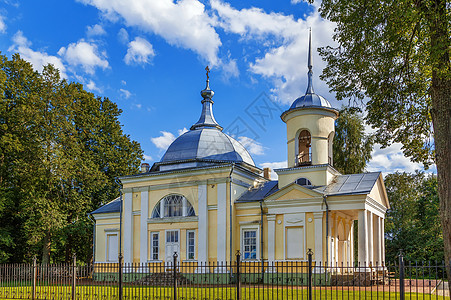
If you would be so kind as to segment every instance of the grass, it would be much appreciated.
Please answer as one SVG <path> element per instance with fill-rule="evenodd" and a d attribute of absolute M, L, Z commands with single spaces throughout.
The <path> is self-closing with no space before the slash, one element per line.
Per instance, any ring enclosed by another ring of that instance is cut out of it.
<path fill-rule="evenodd" d="M 328 299 L 332 300 L 359 299 L 366 299 L 370 300 L 377 299 L 400 299 L 399 292 L 390 292 L 357 290 L 336 288 L 329 289 L 314 289 L 312 300 Z M 278 289 L 269 287 L 264 289 L 243 287 L 241 289 L 241 299 L 265 299 L 269 300 L 302 299 L 308 300 L 308 292 L 306 288 L 292 289 L 288 287 Z M 184 287 L 178 289 L 178 299 L 225 299 L 236 299 L 236 290 L 234 287 L 214 288 L 188 288 Z M 166 287 L 124 287 L 123 291 L 124 299 L 148 299 L 167 300 L 172 299 L 172 288 Z M 105 286 L 78 286 L 76 289 L 77 299 L 83 300 L 92 299 L 117 299 L 118 295 L 118 288 Z M 37 292 L 41 299 L 71 299 L 71 288 L 67 286 L 41 286 L 37 288 Z M 7 299 L 31 299 L 31 287 L 2 287 L 0 290 L 0 300 Z M 418 293 L 406 293 L 405 300 L 449 300 L 450 297 Z M 7 297 L 5 292 L 16 295 L 16 298 L 2 298 Z"/>

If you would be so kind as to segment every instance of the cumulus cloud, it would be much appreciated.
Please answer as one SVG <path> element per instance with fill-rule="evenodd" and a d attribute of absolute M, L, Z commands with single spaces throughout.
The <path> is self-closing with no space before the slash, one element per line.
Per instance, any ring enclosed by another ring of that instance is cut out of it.
<path fill-rule="evenodd" d="M 126 29 L 122 28 L 121 28 L 118 33 L 118 38 L 120 42 L 124 44 L 128 43 L 129 39 L 129 35 Z"/>
<path fill-rule="evenodd" d="M 284 161 L 280 162 L 269 162 L 261 163 L 260 166 L 262 169 L 265 168 L 270 168 L 271 170 L 271 180 L 277 180 L 278 178 L 278 176 L 274 169 L 285 168 L 287 167 L 287 161 Z"/>
<path fill-rule="evenodd" d="M 163 135 L 157 137 L 151 138 L 152 143 L 159 149 L 162 150 L 166 150 L 175 139 L 176 137 L 170 132 L 165 131 L 161 131 L 159 132 Z"/>
<path fill-rule="evenodd" d="M 4 19 L 5 17 L 1 15 L 0 16 L 0 33 L 5 33 L 6 31 L 6 25 Z"/>
<path fill-rule="evenodd" d="M 218 15 L 217 25 L 227 32 L 239 35 L 243 38 L 241 41 L 245 42 L 250 39 L 260 39 L 265 48 L 263 56 L 258 57 L 249 64 L 250 71 L 272 81 L 274 86 L 272 91 L 279 101 L 289 104 L 304 92 L 300 87 L 306 87 L 307 81 L 308 27 L 313 28 L 313 47 L 314 73 L 314 83 L 315 89 L 319 94 L 328 95 L 328 88 L 325 83 L 319 81 L 318 76 L 325 65 L 315 50 L 318 46 L 333 45 L 332 37 L 335 24 L 321 18 L 317 9 L 304 20 L 300 19 L 296 20 L 291 15 L 287 16 L 280 13 L 266 13 L 262 9 L 253 7 L 252 8 L 236 9 L 229 4 L 218 0 L 210 0 L 211 5 Z"/>
<path fill-rule="evenodd" d="M 86 85 L 89 90 L 94 91 L 101 93 L 102 93 L 102 89 L 98 87 L 97 86 L 94 81 L 90 80 Z"/>
<path fill-rule="evenodd" d="M 150 63 L 155 54 L 153 47 L 148 41 L 141 37 L 137 37 L 128 44 L 128 48 L 124 60 L 127 65 L 134 64 L 141 64 L 141 65 Z"/>
<path fill-rule="evenodd" d="M 235 59 L 231 59 L 229 55 L 229 61 L 226 63 L 222 63 L 223 76 L 225 80 L 229 80 L 230 78 L 234 78 L 239 76 L 239 70 L 237 64 L 237 60 Z"/>
<path fill-rule="evenodd" d="M 13 45 L 7 50 L 11 52 L 16 52 L 20 54 L 23 59 L 30 62 L 37 71 L 41 72 L 44 66 L 48 64 L 52 64 L 55 68 L 59 69 L 61 77 L 67 78 L 66 69 L 61 59 L 55 56 L 49 55 L 45 52 L 34 51 L 30 48 L 32 44 L 23 34 L 22 31 L 18 31 L 13 37 Z"/>
<path fill-rule="evenodd" d="M 90 37 L 106 35 L 106 32 L 102 26 L 98 24 L 96 24 L 92 26 L 87 26 L 86 32 L 88 37 Z"/>
<path fill-rule="evenodd" d="M 148 155 L 144 154 L 143 155 L 144 161 L 152 161 L 152 157 Z"/>
<path fill-rule="evenodd" d="M 260 143 L 256 141 L 251 138 L 244 136 L 240 136 L 239 138 L 238 136 L 238 141 L 247 149 L 250 154 L 257 155 L 263 155 L 264 153 L 264 148 L 261 143 Z"/>
<path fill-rule="evenodd" d="M 379 144 L 375 145 L 374 149 L 372 153 L 372 158 L 368 164 L 366 169 L 371 172 L 380 171 L 385 175 L 389 173 L 398 172 L 409 172 L 413 173 L 417 170 L 423 170 L 422 164 L 418 163 L 411 162 L 409 158 L 403 155 L 402 150 L 402 144 L 398 143 L 394 143 L 389 147 L 382 149 Z M 436 171 L 436 166 L 432 165 L 428 171 L 432 172 Z"/>
<path fill-rule="evenodd" d="M 153 1 L 141 0 L 130 1 L 126 0 L 112 0 L 108 1 L 100 0 L 80 0 L 86 4 L 91 5 L 99 9 L 104 15 L 110 19 L 117 19 L 118 16 L 123 19 L 128 26 L 134 26 L 140 29 L 160 36 L 168 42 L 169 44 L 192 50 L 198 54 L 212 65 L 216 65 L 219 61 L 217 56 L 218 50 L 221 45 L 220 39 L 212 24 L 214 23 L 212 19 L 205 10 L 204 4 L 197 0 L 182 0 L 178 1 L 166 0 Z"/>
<path fill-rule="evenodd" d="M 99 67 L 105 69 L 109 67 L 109 64 L 106 58 L 106 52 L 100 52 L 96 44 L 89 42 L 87 42 L 82 39 L 76 43 L 72 43 L 65 47 L 60 48 L 58 54 L 66 60 L 70 65 L 75 66 L 79 65 L 83 68 L 86 73 L 90 74 L 94 74 L 95 68 Z"/>
<path fill-rule="evenodd" d="M 130 98 L 132 94 L 131 92 L 125 89 L 121 89 L 119 90 L 120 92 L 122 97 L 126 99 Z"/>
<path fill-rule="evenodd" d="M 170 145 L 176 138 L 176 136 L 170 132 L 164 131 L 160 131 L 161 135 L 157 137 L 151 138 L 152 143 L 159 149 L 162 150 L 166 150 Z M 188 131 L 188 129 L 184 128 L 183 129 L 179 129 L 177 132 L 179 136 Z"/>

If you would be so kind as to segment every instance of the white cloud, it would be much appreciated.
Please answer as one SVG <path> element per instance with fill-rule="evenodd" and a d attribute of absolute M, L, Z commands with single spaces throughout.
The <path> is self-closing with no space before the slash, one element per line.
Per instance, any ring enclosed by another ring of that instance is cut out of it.
<path fill-rule="evenodd" d="M 284 161 L 280 162 L 269 162 L 261 163 L 260 166 L 262 169 L 265 168 L 270 168 L 271 170 L 271 180 L 277 180 L 278 178 L 278 176 L 274 169 L 285 168 L 287 167 L 287 161 Z"/>
<path fill-rule="evenodd" d="M 126 29 L 122 28 L 121 28 L 118 33 L 118 38 L 120 42 L 124 44 L 128 43 L 129 39 L 129 35 Z"/>
<path fill-rule="evenodd" d="M 132 94 L 131 92 L 125 89 L 119 89 L 120 93 L 121 91 L 121 96 L 126 99 L 130 98 Z"/>
<path fill-rule="evenodd" d="M 240 136 L 239 138 L 238 136 L 238 141 L 247 149 L 250 154 L 257 155 L 263 155 L 264 153 L 264 147 L 259 143 L 251 138 L 244 136 Z"/>
<path fill-rule="evenodd" d="M 170 145 L 176 138 L 176 136 L 170 132 L 164 131 L 159 131 L 162 135 L 158 137 L 152 138 L 151 139 L 152 142 L 158 149 L 162 150 L 166 150 Z M 177 130 L 178 136 L 179 136 L 183 134 L 189 130 L 185 128 Z"/>
<path fill-rule="evenodd" d="M 297 4 L 302 2 L 304 0 L 291 0 L 291 4 Z"/>
<path fill-rule="evenodd" d="M 219 0 L 210 0 L 211 5 L 218 15 L 218 25 L 228 32 L 240 35 L 243 43 L 251 39 L 261 40 L 261 44 L 265 49 L 262 56 L 249 64 L 250 71 L 272 81 L 274 86 L 272 91 L 279 101 L 289 104 L 296 98 L 303 94 L 307 84 L 308 27 L 313 28 L 312 36 L 314 68 L 314 87 L 319 94 L 328 95 L 328 88 L 324 82 L 320 82 L 318 76 L 325 65 L 315 50 L 320 46 L 333 45 L 332 37 L 334 28 L 334 24 L 320 17 L 316 3 L 315 11 L 304 20 L 300 19 L 296 20 L 291 15 L 287 16 L 280 13 L 266 13 L 262 9 L 253 7 L 239 10 Z"/>
<path fill-rule="evenodd" d="M 144 161 L 152 161 L 152 157 L 148 155 L 144 154 L 143 155 Z"/>
<path fill-rule="evenodd" d="M 368 164 L 367 171 L 372 172 L 381 171 L 384 175 L 398 171 L 401 172 L 409 172 L 413 173 L 417 170 L 423 170 L 422 164 L 418 163 L 411 162 L 409 158 L 405 156 L 402 152 L 402 144 L 398 143 L 394 143 L 389 147 L 382 149 L 380 145 L 376 144 L 372 153 L 372 158 Z M 432 172 L 436 171 L 436 166 L 434 165 L 427 171 Z"/>
<path fill-rule="evenodd" d="M 132 63 L 143 65 L 141 64 L 146 64 L 150 63 L 155 54 L 153 47 L 148 41 L 141 37 L 137 37 L 128 44 L 128 48 L 124 60 L 127 65 L 134 64 Z"/>
<path fill-rule="evenodd" d="M 65 47 L 60 48 L 58 54 L 64 58 L 70 65 L 74 66 L 81 65 L 85 72 L 89 74 L 94 74 L 95 67 L 99 67 L 105 69 L 109 67 L 109 64 L 106 58 L 106 53 L 100 53 L 96 44 L 84 41 L 83 38 L 76 43 L 72 43 Z"/>
<path fill-rule="evenodd" d="M 102 93 L 102 89 L 98 87 L 97 86 L 91 79 L 86 85 L 89 90 L 94 91 L 101 93 Z"/>
<path fill-rule="evenodd" d="M 6 25 L 4 19 L 5 17 L 1 15 L 0 16 L 0 33 L 5 33 L 6 31 Z"/>
<path fill-rule="evenodd" d="M 98 24 L 96 24 L 92 26 L 87 26 L 87 32 L 86 32 L 88 37 L 99 36 L 106 35 L 106 32 L 102 26 Z"/>
<path fill-rule="evenodd" d="M 97 7 L 107 17 L 111 19 L 116 15 L 121 17 L 128 26 L 134 26 L 138 28 L 158 35 L 165 39 L 168 43 L 174 45 L 191 50 L 197 53 L 212 65 L 216 65 L 218 61 L 217 53 L 221 43 L 219 36 L 213 27 L 213 19 L 206 13 L 204 4 L 197 0 L 180 0 L 175 2 L 172 0 L 161 0 L 157 1 L 139 0 L 130 1 L 128 0 L 81 0 L 83 3 Z"/>
<path fill-rule="evenodd" d="M 61 59 L 55 56 L 49 55 L 45 52 L 35 51 L 31 49 L 31 42 L 23 35 L 22 31 L 18 31 L 13 37 L 13 45 L 7 50 L 11 52 L 16 52 L 20 54 L 23 59 L 30 62 L 37 71 L 42 72 L 44 66 L 48 64 L 52 64 L 55 68 L 59 69 L 62 78 L 67 78 L 66 69 Z"/>
<path fill-rule="evenodd" d="M 225 80 L 229 80 L 230 78 L 234 78 L 239 76 L 239 70 L 237 64 L 237 60 L 235 59 L 231 59 L 229 56 L 229 61 L 226 63 L 222 63 L 221 67 L 222 67 L 223 72 L 223 76 Z"/>
<path fill-rule="evenodd" d="M 162 135 L 158 137 L 152 138 L 151 139 L 152 143 L 159 149 L 162 150 L 166 150 L 175 139 L 176 138 L 172 133 L 165 131 L 160 131 L 160 132 Z"/>
<path fill-rule="evenodd" d="M 127 83 L 125 80 L 121 80 L 121 84 L 125 86 Z"/>

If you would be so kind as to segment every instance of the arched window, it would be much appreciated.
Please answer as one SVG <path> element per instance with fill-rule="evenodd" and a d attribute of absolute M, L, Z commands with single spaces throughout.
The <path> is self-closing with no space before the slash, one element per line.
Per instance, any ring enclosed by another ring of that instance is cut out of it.
<path fill-rule="evenodd" d="M 298 178 L 295 182 L 300 185 L 303 186 L 312 186 L 312 184 L 310 180 L 306 178 Z"/>
<path fill-rule="evenodd" d="M 299 135 L 298 140 L 298 151 L 296 163 L 297 166 L 303 165 L 307 165 L 311 164 L 311 136 L 309 131 L 307 130 L 302 130 Z"/>
<path fill-rule="evenodd" d="M 191 204 L 184 196 L 176 194 L 166 196 L 160 200 L 154 208 L 152 214 L 152 218 L 174 217 L 178 217 L 195 216 L 195 212 L 193 207 Z"/>

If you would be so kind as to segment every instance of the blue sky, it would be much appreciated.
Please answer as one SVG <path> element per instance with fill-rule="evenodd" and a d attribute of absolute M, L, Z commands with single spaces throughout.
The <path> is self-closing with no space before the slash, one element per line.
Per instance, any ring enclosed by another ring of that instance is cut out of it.
<path fill-rule="evenodd" d="M 172 140 L 198 120 L 201 108 L 200 92 L 205 86 L 205 65 L 211 66 L 211 87 L 215 92 L 213 109 L 218 123 L 247 147 L 258 167 L 282 167 L 286 165 L 286 136 L 285 125 L 278 116 L 297 98 L 305 93 L 307 79 L 308 28 L 312 27 L 313 49 L 334 44 L 332 37 L 334 24 L 322 19 L 317 10 L 317 4 L 311 5 L 301 0 L 269 1 L 182 0 L 175 2 L 168 0 L 86 0 L 73 1 L 42 0 L 0 0 L 0 52 L 8 57 L 17 52 L 38 70 L 48 63 L 54 64 L 68 80 L 82 82 L 87 90 L 115 101 L 124 112 L 120 118 L 124 131 L 141 144 L 148 163 L 159 161 Z M 386 149 L 375 148 L 368 171 L 380 170 L 386 173 L 398 170 L 412 171 L 422 167 L 411 162 L 402 155 L 400 144 Z M 328 91 L 328 86 L 318 78 L 324 65 L 315 50 L 313 57 L 315 91 L 325 97 L 337 108 L 341 106 Z"/>

